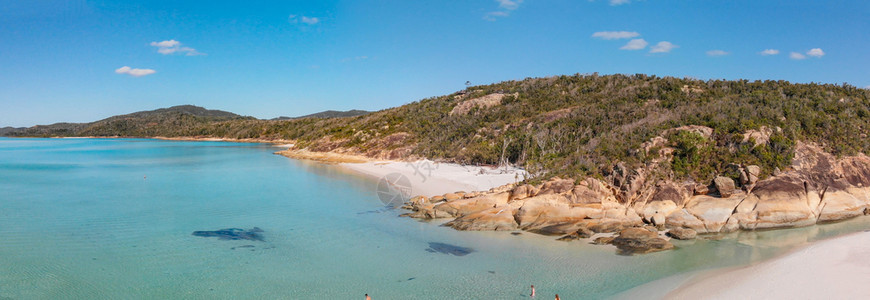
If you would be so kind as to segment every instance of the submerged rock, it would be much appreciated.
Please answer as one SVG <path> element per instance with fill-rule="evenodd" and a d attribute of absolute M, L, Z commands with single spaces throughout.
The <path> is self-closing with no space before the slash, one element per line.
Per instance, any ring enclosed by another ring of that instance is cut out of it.
<path fill-rule="evenodd" d="M 264 241 L 263 235 L 259 234 L 264 231 L 258 227 L 255 227 L 249 230 L 246 230 L 238 228 L 232 228 L 222 229 L 214 231 L 195 231 L 191 234 L 195 236 L 206 237 L 217 237 L 222 240 L 243 240 Z"/>
<path fill-rule="evenodd" d="M 464 256 L 475 251 L 471 248 L 463 247 L 443 243 L 433 242 L 429 242 L 429 248 L 425 250 L 432 253 L 439 253 L 452 255 L 457 256 Z"/>
<path fill-rule="evenodd" d="M 665 239 L 658 236 L 659 235 L 643 228 L 631 228 L 620 231 L 619 235 L 612 240 L 611 244 L 615 245 L 620 251 L 620 253 L 629 255 L 634 254 L 641 254 L 667 250 L 674 248 L 673 244 Z"/>

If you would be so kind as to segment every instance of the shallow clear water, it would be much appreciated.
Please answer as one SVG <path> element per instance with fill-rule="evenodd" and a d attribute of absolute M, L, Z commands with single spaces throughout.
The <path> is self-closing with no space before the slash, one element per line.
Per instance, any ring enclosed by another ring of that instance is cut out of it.
<path fill-rule="evenodd" d="M 590 245 L 583 242 L 558 242 L 551 238 L 526 233 L 516 237 L 504 232 L 463 232 L 398 216 L 402 211 L 384 209 L 377 197 L 375 180 L 348 173 L 340 167 L 292 160 L 273 154 L 278 148 L 257 144 L 116 139 L 0 139 L 0 299 L 65 298 L 90 299 L 148 298 L 181 299 L 291 298 L 354 299 L 368 293 L 376 299 L 527 299 L 529 284 L 536 285 L 539 296 L 547 299 L 557 292 L 564 299 L 603 298 L 645 283 L 679 273 L 718 267 L 746 264 L 775 256 L 809 241 L 870 228 L 870 218 L 807 228 L 734 234 L 722 240 L 677 241 L 678 250 L 639 256 L 618 256 L 612 247 Z M 266 241 L 232 241 L 192 236 L 192 231 L 261 227 Z M 426 251 L 432 241 L 476 249 L 472 254 L 457 256 Z"/>

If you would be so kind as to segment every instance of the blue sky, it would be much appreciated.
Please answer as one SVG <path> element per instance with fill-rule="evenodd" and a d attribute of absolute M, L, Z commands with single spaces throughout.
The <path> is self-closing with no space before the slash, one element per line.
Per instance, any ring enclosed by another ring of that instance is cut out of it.
<path fill-rule="evenodd" d="M 483 84 L 516 79 L 578 73 L 638 73 L 707 79 L 780 79 L 795 82 L 847 83 L 861 87 L 870 86 L 870 1 L 740 1 L 615 0 L 317 1 L 107 1 L 1 0 L 0 9 L 0 126 L 28 126 L 58 122 L 89 122 L 113 115 L 188 103 L 263 118 L 301 115 L 329 109 L 381 109 L 460 90 L 466 81 Z"/>

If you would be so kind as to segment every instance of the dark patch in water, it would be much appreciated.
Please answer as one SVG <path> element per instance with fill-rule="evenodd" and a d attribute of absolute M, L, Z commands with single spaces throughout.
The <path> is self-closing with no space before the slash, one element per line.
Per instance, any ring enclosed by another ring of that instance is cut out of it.
<path fill-rule="evenodd" d="M 365 214 L 382 213 L 394 210 L 396 208 L 388 206 L 377 210 L 373 210 L 361 212 L 356 213 L 359 215 Z"/>
<path fill-rule="evenodd" d="M 496 274 L 496 272 L 494 271 L 488 271 L 488 273 L 492 274 Z"/>
<path fill-rule="evenodd" d="M 520 235 L 523 233 L 519 232 L 511 232 L 511 235 L 518 236 L 516 235 Z"/>
<path fill-rule="evenodd" d="M 457 256 L 464 256 L 475 251 L 471 248 L 462 247 L 443 243 L 433 242 L 429 242 L 429 248 L 425 250 L 432 253 L 439 253 L 452 255 Z"/>
<path fill-rule="evenodd" d="M 256 246 L 252 245 L 244 245 L 240 246 L 232 247 L 231 250 L 234 250 L 238 248 L 253 248 Z"/>
<path fill-rule="evenodd" d="M 195 231 L 191 234 L 195 236 L 206 237 L 217 237 L 222 240 L 241 240 L 264 241 L 263 235 L 259 234 L 263 232 L 263 230 L 257 227 L 254 227 L 253 229 L 247 230 L 236 228 L 230 228 L 213 231 Z"/>

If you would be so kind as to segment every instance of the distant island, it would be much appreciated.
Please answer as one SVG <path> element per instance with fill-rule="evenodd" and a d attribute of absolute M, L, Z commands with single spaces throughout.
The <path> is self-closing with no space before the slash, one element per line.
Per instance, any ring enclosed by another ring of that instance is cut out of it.
<path fill-rule="evenodd" d="M 302 117 L 264 120 L 190 106 L 135 113 L 84 124 L 63 123 L 25 128 L 3 128 L 0 133 L 5 136 L 63 137 L 84 136 L 250 139 L 261 141 L 290 141 L 294 147 L 283 154 L 293 157 L 312 157 L 310 153 L 401 161 L 425 159 L 463 164 L 524 167 L 532 176 L 524 181 L 487 191 L 468 191 L 433 197 L 415 197 L 408 207 L 413 218 L 449 218 L 449 226 L 462 230 L 523 230 L 562 236 L 564 240 L 588 237 L 596 233 L 619 232 L 601 243 L 625 244 L 628 251 L 643 252 L 668 249 L 658 235 L 626 230 L 647 226 L 650 232 L 669 229 L 668 234 L 676 238 L 692 238 L 697 234 L 798 226 L 845 219 L 870 213 L 870 91 L 845 84 L 795 84 L 784 81 L 704 80 L 643 75 L 576 75 L 510 81 L 480 86 L 375 112 L 325 112 Z M 650 247 L 634 249 L 640 239 Z"/>

